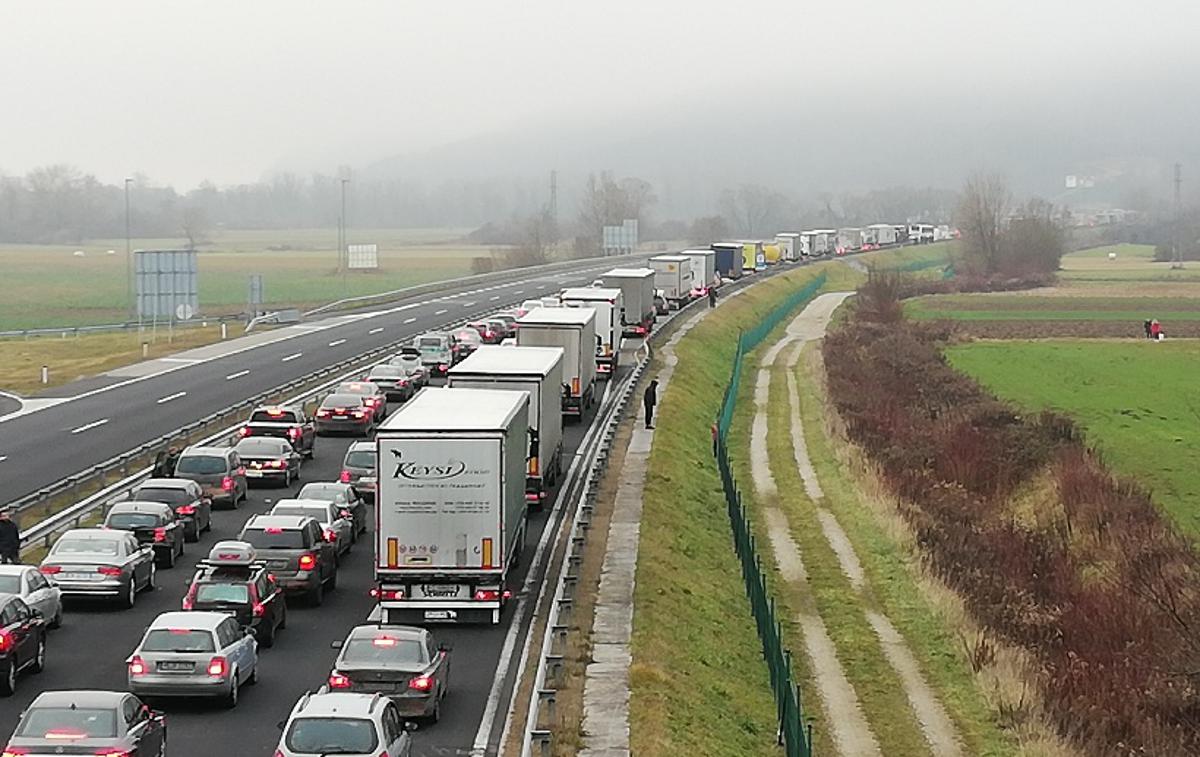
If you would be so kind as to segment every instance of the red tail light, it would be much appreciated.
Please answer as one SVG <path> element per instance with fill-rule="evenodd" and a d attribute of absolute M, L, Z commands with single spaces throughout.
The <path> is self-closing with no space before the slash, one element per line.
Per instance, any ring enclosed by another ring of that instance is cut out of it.
<path fill-rule="evenodd" d="M 319 409 L 316 414 L 316 417 L 321 418 L 327 418 L 331 416 L 330 410 L 326 409 Z"/>
<path fill-rule="evenodd" d="M 433 686 L 433 679 L 429 676 L 424 675 L 410 679 L 408 686 L 410 689 L 418 691 L 427 692 L 431 690 Z"/>
<path fill-rule="evenodd" d="M 477 601 L 497 601 L 500 597 L 500 593 L 498 590 L 484 589 L 475 591 L 474 598 Z"/>
<path fill-rule="evenodd" d="M 350 471 L 343 469 L 339 476 L 339 482 L 344 483 L 350 483 L 351 479 L 351 475 Z"/>
<path fill-rule="evenodd" d="M 144 675 L 147 671 L 147 666 L 144 660 L 139 656 L 135 656 L 128 662 L 128 671 L 131 676 L 139 676 Z"/>
<path fill-rule="evenodd" d="M 52 565 L 44 565 L 39 568 L 40 572 L 46 575 L 56 575 L 62 572 L 62 566 Z"/>
<path fill-rule="evenodd" d="M 238 435 L 242 437 L 247 437 L 251 435 L 252 431 L 250 427 L 245 426 L 238 430 Z"/>
<path fill-rule="evenodd" d="M 258 602 L 254 602 L 252 606 L 252 612 L 254 617 L 263 617 L 265 614 L 265 607 L 262 603 Z"/>
<path fill-rule="evenodd" d="M 6 747 L 2 753 L 0 753 L 0 757 L 22 757 L 29 754 L 29 750 L 26 748 L 9 746 L 11 747 Z"/>
<path fill-rule="evenodd" d="M 337 541 L 337 534 L 335 530 L 331 529 L 324 529 L 324 537 L 327 542 L 334 543 Z"/>
<path fill-rule="evenodd" d="M 120 567 L 114 566 L 98 566 L 97 572 L 106 576 L 120 576 L 122 571 Z"/>
<path fill-rule="evenodd" d="M 336 671 L 331 673 L 328 680 L 328 684 L 331 689 L 348 689 L 351 685 L 351 680 L 346 676 Z"/>
<path fill-rule="evenodd" d="M 232 477 L 225 476 L 222 481 L 221 488 L 225 491 L 232 491 L 234 487 L 234 481 Z"/>
<path fill-rule="evenodd" d="M 193 505 L 182 505 L 176 508 L 176 515 L 193 515 L 196 511 L 196 507 Z"/>
<path fill-rule="evenodd" d="M 166 529 L 161 527 L 154 529 L 154 542 L 159 543 L 165 542 L 166 538 Z"/>
<path fill-rule="evenodd" d="M 404 593 L 402 590 L 388 589 L 381 589 L 378 587 L 373 587 L 369 593 L 372 598 L 384 601 L 392 601 L 399 600 L 404 598 Z"/>
<path fill-rule="evenodd" d="M 193 584 L 189 589 L 182 601 L 182 610 L 189 611 L 194 608 L 194 600 L 196 592 L 196 588 Z"/>
<path fill-rule="evenodd" d="M 294 439 L 299 439 L 302 434 L 302 429 L 298 427 L 292 427 L 288 429 L 288 434 L 289 438 Z"/>
<path fill-rule="evenodd" d="M 0 632 L 0 652 L 6 652 L 10 650 L 12 646 L 12 641 L 10 636 L 4 632 Z"/>
<path fill-rule="evenodd" d="M 217 656 L 212 658 L 207 668 L 208 675 L 214 677 L 223 677 L 227 675 L 229 671 L 228 667 L 228 663 L 225 657 L 221 656 Z"/>
<path fill-rule="evenodd" d="M 313 570 L 316 566 L 316 556 L 310 553 L 305 554 L 300 556 L 299 561 L 299 568 L 302 570 Z"/>

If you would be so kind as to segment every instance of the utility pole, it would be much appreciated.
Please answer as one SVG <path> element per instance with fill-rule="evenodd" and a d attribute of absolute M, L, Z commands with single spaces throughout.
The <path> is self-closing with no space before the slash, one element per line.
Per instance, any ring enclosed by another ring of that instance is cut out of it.
<path fill-rule="evenodd" d="M 341 266 L 343 289 L 343 296 L 346 296 L 347 283 L 348 255 L 347 251 L 348 237 L 348 225 L 346 215 L 346 187 L 349 182 L 349 178 L 340 178 L 341 190 L 341 207 L 340 224 L 341 232 L 339 246 L 339 261 L 342 261 Z"/>
<path fill-rule="evenodd" d="M 1175 215 L 1173 227 L 1173 256 L 1172 269 L 1183 269 L 1182 230 L 1182 217 L 1181 196 L 1182 168 L 1180 163 L 1174 163 L 1174 185 Z"/>
<path fill-rule="evenodd" d="M 134 282 L 131 252 L 130 192 L 130 185 L 134 179 L 126 177 L 124 181 L 125 221 L 125 237 L 126 279 L 128 314 L 129 320 L 132 320 L 136 309 L 134 298 Z"/>

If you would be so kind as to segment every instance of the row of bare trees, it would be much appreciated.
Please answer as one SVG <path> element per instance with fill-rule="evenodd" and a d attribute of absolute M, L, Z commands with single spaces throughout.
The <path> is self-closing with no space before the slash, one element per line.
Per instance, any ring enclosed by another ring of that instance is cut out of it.
<path fill-rule="evenodd" d="M 964 187 L 955 215 L 955 220 L 963 239 L 962 259 L 969 274 L 984 277 L 1022 277 L 1053 273 L 1058 269 L 1062 255 L 1066 252 L 1067 233 L 1061 216 L 1049 202 L 1035 198 L 1017 205 L 1003 176 L 991 173 L 978 173 L 971 176 Z"/>

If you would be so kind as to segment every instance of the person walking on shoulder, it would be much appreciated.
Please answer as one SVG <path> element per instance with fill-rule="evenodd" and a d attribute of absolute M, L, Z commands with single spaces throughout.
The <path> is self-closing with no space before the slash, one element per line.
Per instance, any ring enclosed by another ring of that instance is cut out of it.
<path fill-rule="evenodd" d="M 716 307 L 717 297 L 717 292 L 715 286 L 710 286 L 708 289 L 708 295 L 709 305 L 710 309 Z"/>
<path fill-rule="evenodd" d="M 0 514 L 0 563 L 7 564 L 19 564 L 21 540 L 19 529 L 17 525 L 12 519 L 9 510 L 2 510 Z"/>
<path fill-rule="evenodd" d="M 1157 319 L 1151 321 L 1151 338 L 1156 341 L 1161 340 L 1163 334 L 1161 325 Z"/>
<path fill-rule="evenodd" d="M 1145 336 L 1148 340 L 1152 338 L 1152 322 L 1149 318 L 1144 321 L 1144 326 Z"/>
<path fill-rule="evenodd" d="M 653 429 L 653 415 L 657 400 L 657 390 L 658 380 L 651 380 L 644 394 L 643 399 L 645 419 L 645 429 Z"/>

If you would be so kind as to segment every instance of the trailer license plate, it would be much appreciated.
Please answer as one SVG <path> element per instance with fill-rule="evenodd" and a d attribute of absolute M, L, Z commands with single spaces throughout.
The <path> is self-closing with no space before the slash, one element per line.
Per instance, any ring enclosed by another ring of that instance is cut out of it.
<path fill-rule="evenodd" d="M 244 474 L 249 478 L 260 478 L 263 476 L 263 472 L 261 470 L 247 469 Z"/>
<path fill-rule="evenodd" d="M 451 610 L 428 610 L 424 612 L 424 619 L 428 621 L 443 620 L 452 620 L 456 618 L 456 612 Z"/>

